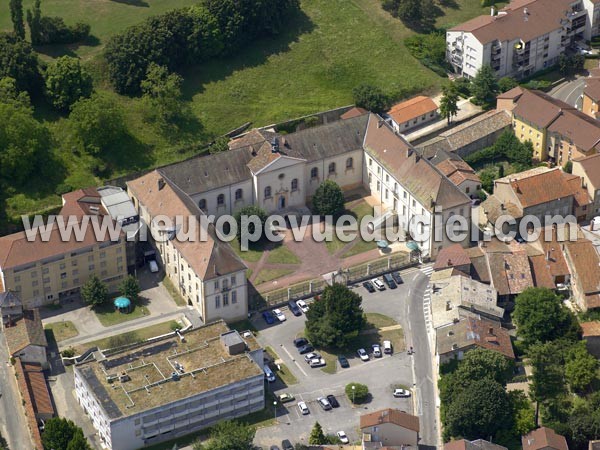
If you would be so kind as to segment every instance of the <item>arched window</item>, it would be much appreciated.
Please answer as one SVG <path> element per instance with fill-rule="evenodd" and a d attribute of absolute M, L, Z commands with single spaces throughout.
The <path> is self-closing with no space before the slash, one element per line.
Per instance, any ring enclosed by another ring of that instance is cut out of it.
<path fill-rule="evenodd" d="M 336 164 L 333 162 L 329 164 L 328 169 L 328 173 L 330 174 L 334 174 L 336 170 Z"/>
<path fill-rule="evenodd" d="M 319 168 L 315 167 L 311 169 L 311 179 L 319 178 L 318 177 L 318 169 Z"/>
<path fill-rule="evenodd" d="M 294 191 L 298 190 L 298 179 L 296 178 L 294 178 L 291 183 L 291 190 Z"/>
<path fill-rule="evenodd" d="M 349 169 L 353 168 L 353 159 L 352 157 L 348 157 L 346 161 L 346 168 Z"/>
<path fill-rule="evenodd" d="M 224 205 L 225 203 L 225 198 L 224 194 L 219 194 L 217 198 L 217 205 L 220 206 Z"/>
<path fill-rule="evenodd" d="M 235 193 L 235 200 L 241 200 L 243 197 L 243 193 L 242 189 L 237 189 Z"/>
<path fill-rule="evenodd" d="M 203 210 L 207 209 L 206 208 L 206 199 L 200 199 L 198 203 L 199 208 Z"/>
<path fill-rule="evenodd" d="M 270 198 L 271 196 L 271 188 L 270 186 L 266 186 L 264 190 L 264 197 L 266 198 Z"/>

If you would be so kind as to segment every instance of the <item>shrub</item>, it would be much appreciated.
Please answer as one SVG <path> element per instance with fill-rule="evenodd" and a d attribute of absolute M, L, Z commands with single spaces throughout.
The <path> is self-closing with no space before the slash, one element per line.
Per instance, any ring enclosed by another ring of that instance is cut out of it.
<path fill-rule="evenodd" d="M 357 106 L 379 114 L 385 112 L 389 107 L 391 102 L 389 97 L 378 87 L 366 84 L 361 84 L 353 89 L 352 93 L 354 101 Z"/>
<path fill-rule="evenodd" d="M 312 203 L 316 212 L 321 215 L 336 215 L 344 210 L 344 196 L 342 191 L 338 184 L 333 181 L 328 179 L 319 185 L 312 198 Z"/>
<path fill-rule="evenodd" d="M 75 351 L 73 348 L 70 348 L 63 350 L 61 354 L 63 355 L 62 356 L 67 358 L 74 357 L 75 355 Z"/>
<path fill-rule="evenodd" d="M 176 321 L 171 321 L 170 324 L 170 329 L 173 331 L 177 331 L 181 329 L 181 325 Z"/>
<path fill-rule="evenodd" d="M 349 400 L 355 404 L 359 404 L 363 403 L 368 399 L 369 393 L 368 386 L 358 383 L 348 383 L 345 388 L 345 392 Z M 351 388 L 354 387 L 354 389 Z"/>

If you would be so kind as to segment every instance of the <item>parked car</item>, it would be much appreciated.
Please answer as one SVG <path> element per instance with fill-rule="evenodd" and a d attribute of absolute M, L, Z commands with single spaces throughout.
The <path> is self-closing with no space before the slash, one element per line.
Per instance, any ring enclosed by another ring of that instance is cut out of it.
<path fill-rule="evenodd" d="M 155 273 L 157 273 L 159 270 L 157 262 L 154 260 L 150 260 L 148 263 L 150 272 Z"/>
<path fill-rule="evenodd" d="M 300 308 L 305 314 L 309 309 L 309 307 L 304 300 L 298 300 L 296 303 L 297 307 Z"/>
<path fill-rule="evenodd" d="M 378 358 L 382 356 L 382 353 L 381 348 L 379 344 L 373 344 L 372 347 L 372 352 L 374 357 Z"/>
<path fill-rule="evenodd" d="M 346 357 L 342 355 L 339 355 L 338 358 L 339 363 L 342 368 L 346 368 L 350 367 L 349 363 Z"/>
<path fill-rule="evenodd" d="M 264 319 L 267 324 L 273 324 L 274 322 L 274 318 L 271 312 L 269 311 L 264 311 L 262 314 L 262 315 Z"/>
<path fill-rule="evenodd" d="M 368 292 L 373 293 L 375 292 L 375 289 L 373 285 L 370 281 L 366 281 L 362 283 L 363 286 Z"/>
<path fill-rule="evenodd" d="M 295 398 L 293 394 L 289 393 L 283 393 L 278 396 L 279 400 L 282 403 L 286 403 L 295 400 Z"/>
<path fill-rule="evenodd" d="M 269 450 L 280 450 L 280 449 L 277 445 L 274 445 L 270 446 Z"/>
<path fill-rule="evenodd" d="M 384 276 L 383 274 L 383 279 L 390 289 L 396 289 L 397 287 L 396 283 L 395 282 L 390 274 L 385 274 Z"/>
<path fill-rule="evenodd" d="M 279 321 L 279 322 L 283 322 L 286 321 L 286 317 L 283 312 L 279 309 L 274 309 L 272 312 Z"/>
<path fill-rule="evenodd" d="M 471 199 L 471 204 L 472 206 L 476 206 L 480 205 L 481 201 L 479 198 L 475 198 Z"/>
<path fill-rule="evenodd" d="M 324 358 L 314 358 L 309 361 L 309 364 L 312 369 L 313 368 L 322 367 L 326 365 L 326 362 Z"/>
<path fill-rule="evenodd" d="M 306 354 L 304 357 L 305 361 L 308 363 L 310 360 L 315 359 L 321 358 L 321 356 L 319 353 L 315 352 L 313 352 Z"/>
<path fill-rule="evenodd" d="M 338 408 L 340 405 L 336 398 L 333 394 L 330 394 L 326 396 L 327 399 L 333 408 Z"/>
<path fill-rule="evenodd" d="M 306 415 L 310 412 L 305 402 L 304 401 L 300 401 L 297 405 L 302 415 Z"/>
<path fill-rule="evenodd" d="M 393 396 L 397 398 L 403 398 L 410 397 L 411 395 L 410 391 L 406 390 L 407 389 L 395 388 L 393 392 Z"/>
<path fill-rule="evenodd" d="M 301 310 L 293 300 L 291 300 L 288 302 L 288 306 L 290 310 L 294 316 L 301 316 L 302 314 Z"/>
<path fill-rule="evenodd" d="M 367 361 L 370 359 L 369 356 L 365 350 L 366 349 L 360 348 L 357 352 L 358 355 L 362 361 Z"/>
<path fill-rule="evenodd" d="M 263 370 L 266 378 L 268 382 L 275 382 L 276 380 L 275 374 L 272 371 L 268 366 L 264 366 L 264 368 Z"/>
<path fill-rule="evenodd" d="M 381 291 L 385 290 L 386 288 L 384 284 L 377 278 L 375 278 L 371 280 L 371 281 L 376 288 Z"/>
<path fill-rule="evenodd" d="M 384 340 L 383 343 L 383 350 L 385 354 L 392 354 L 393 352 L 391 341 L 387 340 Z"/>
<path fill-rule="evenodd" d="M 317 400 L 322 409 L 327 411 L 332 409 L 332 407 L 328 400 L 324 397 L 319 397 Z"/>
<path fill-rule="evenodd" d="M 398 285 L 403 284 L 403 280 L 400 274 L 396 271 L 397 272 L 392 272 L 392 277 L 397 284 Z"/>
<path fill-rule="evenodd" d="M 283 441 L 282 439 L 282 450 L 294 450 L 294 447 L 288 439 L 284 439 Z"/>
<path fill-rule="evenodd" d="M 309 343 L 307 339 L 303 337 L 301 337 L 294 340 L 293 343 L 296 348 L 299 348 L 304 346 Z"/>
<path fill-rule="evenodd" d="M 298 350 L 301 355 L 304 354 L 314 351 L 314 347 L 309 343 L 308 343 L 303 346 L 299 347 Z"/>
<path fill-rule="evenodd" d="M 344 431 L 338 431 L 336 434 L 342 444 L 347 444 L 349 443 L 349 439 Z"/>

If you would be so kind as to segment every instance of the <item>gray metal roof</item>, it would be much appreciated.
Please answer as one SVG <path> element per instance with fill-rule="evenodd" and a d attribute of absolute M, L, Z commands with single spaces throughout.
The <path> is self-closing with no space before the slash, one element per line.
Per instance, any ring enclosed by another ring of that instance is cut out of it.
<path fill-rule="evenodd" d="M 123 414 L 119 408 L 111 398 L 91 367 L 84 366 L 76 368 L 82 376 L 94 394 L 95 398 L 100 402 L 102 407 L 110 419 L 115 419 L 121 417 Z"/>

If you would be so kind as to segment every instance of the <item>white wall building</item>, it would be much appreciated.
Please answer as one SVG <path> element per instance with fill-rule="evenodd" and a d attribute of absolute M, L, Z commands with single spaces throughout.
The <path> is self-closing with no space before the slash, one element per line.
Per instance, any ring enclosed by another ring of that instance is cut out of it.
<path fill-rule="evenodd" d="M 490 65 L 498 77 L 509 76 L 517 78 L 527 77 L 538 71 L 556 64 L 560 55 L 575 41 L 597 34 L 598 27 L 596 18 L 593 25 L 588 18 L 588 11 L 594 11 L 595 6 L 591 0 L 515 0 L 496 13 L 493 7 L 490 15 L 477 17 L 448 30 L 446 35 L 447 51 L 447 59 L 457 73 L 471 79 L 483 65 Z"/>

